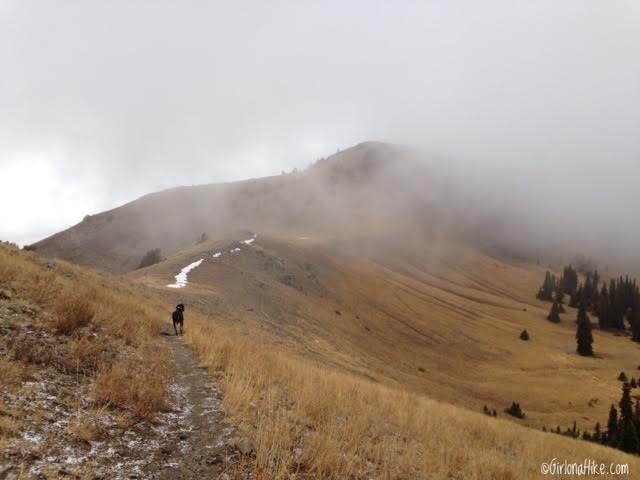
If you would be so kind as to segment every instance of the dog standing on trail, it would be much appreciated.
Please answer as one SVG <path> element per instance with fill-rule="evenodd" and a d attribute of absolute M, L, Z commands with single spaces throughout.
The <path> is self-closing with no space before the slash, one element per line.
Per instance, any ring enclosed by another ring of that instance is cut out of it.
<path fill-rule="evenodd" d="M 175 332 L 176 336 L 183 335 L 184 316 L 183 313 L 185 308 L 183 304 L 178 304 L 175 310 L 172 315 L 173 325 Z M 177 329 L 179 324 L 179 330 Z"/>

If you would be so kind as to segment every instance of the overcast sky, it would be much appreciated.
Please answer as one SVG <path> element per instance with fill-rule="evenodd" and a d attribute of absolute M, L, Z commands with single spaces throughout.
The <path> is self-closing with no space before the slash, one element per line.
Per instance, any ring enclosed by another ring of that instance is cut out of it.
<path fill-rule="evenodd" d="M 627 203 L 625 215 L 613 215 L 613 222 L 636 220 L 640 186 L 640 2 L 631 0 L 441 1 L 231 1 L 56 1 L 0 0 L 0 239 L 28 243 L 75 223 L 88 213 L 97 213 L 159 188 L 261 176 L 305 166 L 316 158 L 367 139 L 418 145 L 448 161 L 494 178 L 493 188 L 514 190 L 533 204 L 551 205 L 550 198 L 559 199 L 554 211 L 564 216 L 585 208 L 599 216 L 614 208 L 613 197 Z"/>

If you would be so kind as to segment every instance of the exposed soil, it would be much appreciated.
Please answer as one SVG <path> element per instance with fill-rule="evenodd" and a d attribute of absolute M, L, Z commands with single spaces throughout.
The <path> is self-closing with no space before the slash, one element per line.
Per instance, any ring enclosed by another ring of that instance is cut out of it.
<path fill-rule="evenodd" d="M 173 386 L 176 397 L 174 416 L 179 419 L 179 428 L 167 434 L 167 443 L 156 451 L 145 469 L 148 478 L 177 480 L 178 479 L 201 479 L 234 478 L 240 476 L 239 457 L 240 453 L 227 445 L 235 429 L 224 424 L 224 414 L 221 407 L 221 394 L 215 385 L 214 380 L 204 367 L 200 366 L 195 354 L 183 341 L 181 337 L 166 335 L 167 340 L 171 347 L 176 365 L 176 373 Z"/>

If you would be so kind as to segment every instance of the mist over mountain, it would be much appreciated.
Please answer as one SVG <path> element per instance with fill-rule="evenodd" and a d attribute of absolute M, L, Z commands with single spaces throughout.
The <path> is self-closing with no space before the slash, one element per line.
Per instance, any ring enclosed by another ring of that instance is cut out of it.
<path fill-rule="evenodd" d="M 366 2 L 327 2 L 307 9 L 284 2 L 217 7 L 203 2 L 155 2 L 153 10 L 141 3 L 116 2 L 117 8 L 92 2 L 56 4 L 27 1 L 3 1 L 0 10 L 0 62 L 3 72 L 0 94 L 0 163 L 5 184 L 0 191 L 0 202 L 21 206 L 4 213 L 0 228 L 1 238 L 28 244 L 80 221 L 86 215 L 108 210 L 145 194 L 181 185 L 207 184 L 262 177 L 305 167 L 317 159 L 369 139 L 419 147 L 437 170 L 454 170 L 457 193 L 482 200 L 532 226 L 525 239 L 544 244 L 577 241 L 576 248 L 616 254 L 626 261 L 637 260 L 635 241 L 640 232 L 627 213 L 638 202 L 640 97 L 638 6 L 635 2 L 557 1 L 526 2 L 417 2 L 395 6 Z"/>
<path fill-rule="evenodd" d="M 410 244 L 435 245 L 447 238 L 457 239 L 499 255 L 509 255 L 533 261 L 557 262 L 570 259 L 577 254 L 586 254 L 627 270 L 635 268 L 635 249 L 628 247 L 623 239 L 607 237 L 609 231 L 593 232 L 591 220 L 598 212 L 590 211 L 582 215 L 550 215 L 553 199 L 546 205 L 529 205 L 514 189 L 516 184 L 498 187 L 480 176 L 445 169 L 416 149 L 377 142 L 366 142 L 316 162 L 306 169 L 263 178 L 227 183 L 174 188 L 146 195 L 121 207 L 94 215 L 88 215 L 78 225 L 30 246 L 41 254 L 57 257 L 111 272 L 122 273 L 136 268 L 145 252 L 158 247 L 165 256 L 195 244 L 199 238 L 221 237 L 239 230 L 245 230 L 279 236 L 309 236 L 353 242 L 391 243 L 397 248 Z"/>

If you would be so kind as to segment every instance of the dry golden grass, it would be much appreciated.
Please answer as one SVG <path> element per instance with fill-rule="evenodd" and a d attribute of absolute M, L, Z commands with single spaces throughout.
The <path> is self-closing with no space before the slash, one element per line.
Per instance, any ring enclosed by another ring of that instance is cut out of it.
<path fill-rule="evenodd" d="M 146 356 L 129 357 L 113 365 L 108 366 L 100 370 L 95 383 L 95 396 L 97 401 L 106 405 L 127 409 L 131 409 L 137 419 L 147 419 L 164 406 L 166 394 L 168 373 L 165 359 L 152 355 L 148 351 Z"/>
<path fill-rule="evenodd" d="M 18 414 L 15 410 L 9 407 L 0 399 L 0 440 L 15 436 L 19 431 L 20 427 L 20 423 L 17 419 Z"/>
<path fill-rule="evenodd" d="M 27 377 L 28 376 L 26 367 L 23 364 L 15 362 L 2 358 L 0 361 L 0 384 L 12 390 L 20 386 Z"/>
<path fill-rule="evenodd" d="M 123 284 L 114 278 L 94 273 L 82 268 L 63 262 L 50 263 L 34 255 L 6 245 L 0 245 L 0 287 L 10 290 L 15 299 L 36 305 L 41 311 L 34 323 L 36 328 L 50 331 L 56 335 L 53 341 L 48 342 L 35 335 L 17 335 L 8 342 L 10 361 L 1 360 L 0 367 L 4 384 L 15 385 L 21 381 L 21 369 L 24 364 L 51 366 L 64 373 L 82 374 L 91 378 L 96 377 L 95 391 L 97 400 L 110 405 L 131 410 L 138 419 L 149 417 L 162 406 L 167 394 L 167 347 L 160 341 L 161 317 L 156 305 L 129 292 Z"/>
<path fill-rule="evenodd" d="M 62 334 L 69 335 L 81 328 L 88 326 L 94 316 L 94 311 L 89 291 L 77 290 L 71 291 L 63 291 L 56 300 L 54 306 L 54 318 L 51 325 L 56 332 Z"/>
<path fill-rule="evenodd" d="M 19 432 L 20 426 L 19 422 L 12 418 L 8 417 L 0 416 L 0 437 L 10 437 L 14 436 Z"/>
<path fill-rule="evenodd" d="M 520 426 L 510 421 L 492 418 L 400 389 L 374 383 L 271 350 L 258 332 L 240 331 L 191 314 L 186 337 L 212 371 L 222 371 L 225 393 L 224 404 L 247 437 L 253 439 L 257 471 L 265 471 L 268 478 L 288 478 L 291 473 L 303 471 L 312 474 L 314 478 L 340 479 L 344 478 L 419 479 L 425 478 L 506 479 L 539 478 L 540 463 L 556 458 L 579 462 L 587 458 L 606 463 L 629 463 L 633 472 L 640 471 L 640 459 L 615 450 Z"/>
<path fill-rule="evenodd" d="M 69 431 L 78 439 L 84 442 L 96 441 L 102 439 L 107 433 L 104 427 L 100 422 L 100 417 L 106 413 L 102 410 L 91 410 L 86 414 L 79 418 L 69 426 Z"/>

